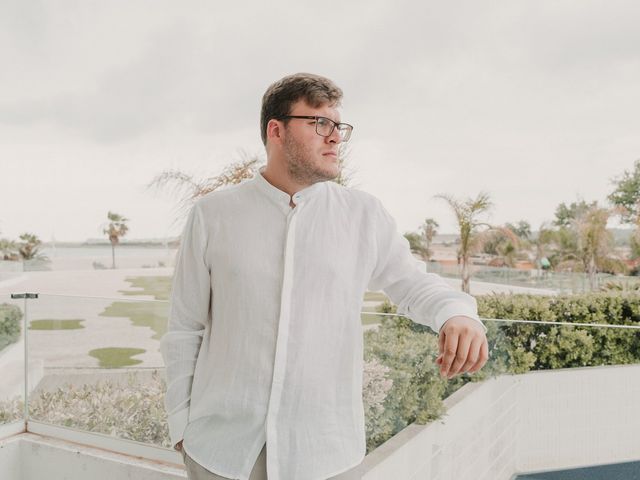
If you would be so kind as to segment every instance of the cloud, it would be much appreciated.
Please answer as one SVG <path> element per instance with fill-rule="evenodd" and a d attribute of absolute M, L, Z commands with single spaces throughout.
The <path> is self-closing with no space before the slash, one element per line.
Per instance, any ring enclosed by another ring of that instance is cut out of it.
<path fill-rule="evenodd" d="M 119 169 L 136 159 L 138 169 L 128 168 L 131 183 L 143 184 L 163 165 L 175 161 L 178 168 L 198 166 L 216 171 L 236 148 L 260 148 L 258 124 L 260 98 L 270 83 L 287 74 L 306 70 L 331 77 L 345 91 L 343 119 L 355 125 L 352 158 L 360 186 L 381 197 L 396 215 L 402 230 L 418 224 L 425 216 L 437 217 L 445 232 L 454 224 L 444 206 L 431 199 L 436 192 L 465 196 L 487 189 L 496 199 L 495 221 L 531 220 L 534 225 L 552 216 L 555 206 L 580 194 L 586 199 L 603 198 L 610 187 L 609 179 L 629 167 L 639 154 L 640 60 L 640 4 L 630 1 L 449 2 L 327 1 L 322 7 L 299 1 L 232 3 L 160 0 L 57 2 L 23 2 L 12 0 L 0 3 L 0 59 L 12 68 L 0 71 L 0 138 L 4 138 L 3 157 L 28 162 L 33 178 L 46 173 L 37 165 L 70 157 L 88 169 L 77 174 L 98 185 L 100 167 L 115 170 L 113 184 L 118 185 Z M 55 200 L 55 188 L 75 188 L 52 185 L 45 195 Z M 30 211 L 38 212 L 40 201 L 36 197 Z M 127 213 L 141 219 L 143 210 Z"/>

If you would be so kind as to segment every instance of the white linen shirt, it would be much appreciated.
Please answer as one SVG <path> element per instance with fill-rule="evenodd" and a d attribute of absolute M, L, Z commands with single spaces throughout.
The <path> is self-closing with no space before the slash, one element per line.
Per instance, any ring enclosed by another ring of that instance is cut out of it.
<path fill-rule="evenodd" d="M 363 331 L 360 314 L 365 291 L 383 290 L 398 307 L 398 312 L 438 332 L 446 320 L 459 314 L 478 320 L 475 298 L 453 289 L 438 276 L 425 271 L 424 265 L 411 254 L 408 242 L 397 230 L 395 221 L 375 196 L 328 181 L 316 183 L 290 196 L 262 177 L 263 166 L 255 177 L 210 193 L 195 201 L 184 228 L 173 277 L 167 333 L 161 339 L 161 351 L 166 367 L 167 389 L 165 400 L 172 445 L 183 439 L 183 448 L 194 460 L 212 473 L 234 479 L 247 480 L 263 445 L 267 442 L 267 471 L 269 480 L 323 480 L 360 465 L 366 453 L 365 424 L 362 392 L 363 370 Z"/>

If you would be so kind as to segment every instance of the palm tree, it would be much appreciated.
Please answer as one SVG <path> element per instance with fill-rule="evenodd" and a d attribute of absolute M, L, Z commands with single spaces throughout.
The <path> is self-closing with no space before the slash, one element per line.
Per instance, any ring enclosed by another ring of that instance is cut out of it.
<path fill-rule="evenodd" d="M 240 160 L 227 165 L 222 172 L 217 175 L 201 179 L 178 170 L 166 170 L 155 176 L 147 185 L 147 189 L 161 190 L 173 186 L 173 193 L 179 193 L 178 212 L 172 223 L 172 226 L 186 216 L 194 201 L 210 192 L 230 184 L 237 184 L 256 175 L 258 171 L 265 163 L 260 156 L 255 154 L 251 155 L 241 150 L 239 154 Z M 346 144 L 341 143 L 339 148 L 339 175 L 333 181 L 341 185 L 348 186 L 352 181 L 352 174 L 346 172 L 347 168 L 346 161 L 350 153 Z"/>
<path fill-rule="evenodd" d="M 112 269 L 116 269 L 115 260 L 115 245 L 119 243 L 119 238 L 128 232 L 128 227 L 126 223 L 128 219 L 116 213 L 109 211 L 108 216 L 109 223 L 107 227 L 103 229 L 103 233 L 107 235 L 111 243 L 112 249 Z"/>
<path fill-rule="evenodd" d="M 462 263 L 462 290 L 467 293 L 470 293 L 469 283 L 470 275 L 469 266 L 471 253 L 478 247 L 478 241 L 477 228 L 481 226 L 491 227 L 488 223 L 477 221 L 477 216 L 488 211 L 492 207 L 488 193 L 480 192 L 475 199 L 470 198 L 463 200 L 459 200 L 449 195 L 443 194 L 436 195 L 436 198 L 440 198 L 446 201 L 454 212 L 460 231 L 460 238 L 459 257 Z"/>
<path fill-rule="evenodd" d="M 172 225 L 174 225 L 187 215 L 190 208 L 195 200 L 217 189 L 227 185 L 239 183 L 254 176 L 263 163 L 257 155 L 251 156 L 241 151 L 241 160 L 227 165 L 221 173 L 217 175 L 201 179 L 178 170 L 165 170 L 154 177 L 147 185 L 147 189 L 164 190 L 171 189 L 171 194 L 177 194 L 179 198 L 178 203 L 177 214 L 173 220 Z"/>
<path fill-rule="evenodd" d="M 18 260 L 18 244 L 14 241 L 7 238 L 0 238 L 0 260 Z"/>
<path fill-rule="evenodd" d="M 19 237 L 21 242 L 17 244 L 18 248 L 18 252 L 20 256 L 24 260 L 48 260 L 47 256 L 39 252 L 42 243 L 40 239 L 34 234 L 28 233 L 24 233 Z"/>

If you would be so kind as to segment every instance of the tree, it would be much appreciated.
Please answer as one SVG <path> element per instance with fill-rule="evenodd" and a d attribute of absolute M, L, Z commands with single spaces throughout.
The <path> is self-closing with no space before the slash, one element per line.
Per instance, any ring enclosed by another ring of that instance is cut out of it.
<path fill-rule="evenodd" d="M 0 238 L 0 260 L 18 260 L 18 244 L 14 241 L 7 238 Z"/>
<path fill-rule="evenodd" d="M 47 256 L 39 252 L 42 242 L 35 234 L 28 233 L 24 233 L 19 237 L 21 241 L 17 244 L 19 256 L 25 261 L 30 260 L 48 260 Z"/>
<path fill-rule="evenodd" d="M 622 222 L 634 224 L 635 228 L 630 240 L 631 254 L 632 259 L 640 257 L 640 159 L 635 161 L 633 171 L 624 171 L 622 176 L 612 181 L 616 187 L 614 191 L 608 196 L 608 200 L 614 205 L 615 212 L 619 215 Z"/>
<path fill-rule="evenodd" d="M 431 257 L 433 254 L 431 247 L 434 238 L 437 233 L 437 228 L 439 228 L 439 224 L 432 218 L 426 218 L 425 221 L 421 227 L 423 235 L 425 241 L 426 255 L 426 262 L 430 261 Z"/>
<path fill-rule="evenodd" d="M 597 272 L 624 273 L 627 269 L 625 264 L 613 254 L 615 247 L 614 237 L 606 228 L 608 220 L 615 210 L 599 207 L 596 201 L 589 203 L 582 201 L 562 211 L 570 213 L 564 216 L 565 221 L 556 223 L 562 225 L 556 230 L 547 234 L 554 246 L 554 251 L 550 261 L 556 269 L 569 269 L 576 272 L 585 272 L 588 277 L 590 288 L 593 290 L 597 288 Z"/>
<path fill-rule="evenodd" d="M 194 201 L 210 192 L 225 186 L 239 183 L 254 176 L 262 164 L 259 156 L 250 156 L 241 151 L 241 160 L 228 165 L 217 175 L 201 179 L 178 170 L 165 170 L 154 177 L 147 185 L 147 189 L 165 190 L 172 189 L 171 193 L 179 195 L 177 214 L 174 218 L 172 225 L 176 223 L 186 216 Z"/>
<path fill-rule="evenodd" d="M 597 286 L 596 275 L 599 269 L 612 251 L 614 243 L 613 235 L 607 230 L 606 226 L 611 213 L 608 209 L 597 207 L 597 205 L 592 207 L 582 215 L 575 220 L 575 226 L 578 241 L 577 250 L 585 271 L 588 275 L 591 290 L 595 290 Z"/>
<path fill-rule="evenodd" d="M 420 256 L 423 261 L 428 261 L 430 256 L 430 252 L 425 245 L 423 236 L 416 232 L 409 232 L 404 234 L 404 237 L 408 240 L 411 252 Z"/>
<path fill-rule="evenodd" d="M 493 226 L 478 235 L 478 244 L 482 249 L 486 253 L 494 255 L 498 258 L 492 261 L 498 261 L 503 265 L 511 268 L 515 267 L 517 257 L 520 250 L 522 241 L 513 231 L 512 229 L 506 226 Z"/>
<path fill-rule="evenodd" d="M 507 228 L 517 235 L 521 240 L 528 241 L 531 239 L 532 234 L 531 227 L 530 223 L 524 220 L 520 220 L 515 224 L 510 223 L 506 223 L 505 226 Z"/>
<path fill-rule="evenodd" d="M 462 290 L 468 294 L 470 290 L 469 285 L 470 274 L 469 267 L 471 253 L 478 247 L 478 235 L 477 229 L 481 226 L 486 226 L 491 227 L 488 223 L 478 221 L 478 215 L 486 212 L 491 208 L 492 204 L 487 193 L 480 192 L 475 199 L 470 198 L 463 200 L 459 200 L 449 195 L 443 194 L 436 195 L 436 198 L 441 198 L 447 202 L 455 214 L 460 232 L 460 239 L 459 254 L 462 264 Z"/>
<path fill-rule="evenodd" d="M 427 218 L 420 228 L 419 232 L 408 232 L 404 234 L 405 238 L 408 240 L 412 253 L 419 255 L 423 261 L 428 262 L 433 254 L 433 253 L 430 247 L 437 232 L 438 223 L 433 218 Z"/>
<path fill-rule="evenodd" d="M 536 236 L 532 241 L 535 248 L 535 264 L 540 267 L 541 267 L 543 263 L 542 259 L 546 257 L 548 261 L 551 254 L 550 249 L 554 244 L 556 240 L 555 232 L 547 222 L 543 222 L 540 227 Z"/>
<path fill-rule="evenodd" d="M 619 213 L 623 223 L 632 223 L 638 225 L 640 218 L 640 159 L 635 161 L 634 166 L 632 171 L 625 170 L 622 176 L 612 181 L 616 188 L 607 198 L 615 207 L 620 207 Z"/>
<path fill-rule="evenodd" d="M 213 191 L 228 185 L 237 184 L 256 175 L 258 171 L 265 163 L 260 156 L 248 154 L 240 150 L 240 160 L 229 164 L 219 174 L 202 179 L 197 178 L 193 175 L 187 174 L 179 170 L 166 170 L 155 176 L 147 185 L 147 189 L 163 190 L 173 186 L 173 193 L 178 193 L 179 197 L 178 204 L 178 212 L 173 221 L 172 226 L 177 223 L 186 216 L 195 200 Z M 347 144 L 341 143 L 339 149 L 339 175 L 333 181 L 341 185 L 347 186 L 351 184 L 352 178 L 352 173 L 347 173 L 348 168 L 346 160 L 350 154 Z"/>
<path fill-rule="evenodd" d="M 119 243 L 119 238 L 125 235 L 128 231 L 128 227 L 126 223 L 128 219 L 116 213 L 109 211 L 108 216 L 109 223 L 107 227 L 103 229 L 103 233 L 107 235 L 111 243 L 112 249 L 112 269 L 116 269 L 115 260 L 115 245 Z"/>
<path fill-rule="evenodd" d="M 561 227 L 570 227 L 573 221 L 587 212 L 590 208 L 595 207 L 597 202 L 595 201 L 588 203 L 583 200 L 579 200 L 578 202 L 573 202 L 568 206 L 562 203 L 556 208 L 554 225 Z"/>

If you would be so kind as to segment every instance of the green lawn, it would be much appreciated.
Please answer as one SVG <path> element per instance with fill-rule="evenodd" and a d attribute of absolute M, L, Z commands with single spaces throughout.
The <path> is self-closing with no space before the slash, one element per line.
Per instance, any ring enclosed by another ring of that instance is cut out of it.
<path fill-rule="evenodd" d="M 129 318 L 134 326 L 147 327 L 151 328 L 155 333 L 152 338 L 159 340 L 166 331 L 168 315 L 168 304 L 142 301 L 116 301 L 107 307 L 99 316 Z M 130 296 L 142 295 L 152 296 L 157 300 L 168 300 L 171 287 L 172 276 L 139 276 L 137 277 L 126 277 L 126 281 L 137 290 L 119 290 L 122 294 Z"/>
<path fill-rule="evenodd" d="M 130 319 L 134 326 L 147 327 L 151 328 L 155 333 L 152 338 L 159 340 L 166 331 L 168 315 L 168 305 L 164 303 L 160 303 L 139 301 L 116 301 L 107 307 L 98 315 L 109 317 L 121 317 Z"/>
<path fill-rule="evenodd" d="M 62 330 L 81 329 L 85 327 L 79 323 L 84 321 L 84 319 L 39 319 L 30 321 L 29 330 Z"/>
<path fill-rule="evenodd" d="M 132 356 L 144 353 L 147 350 L 136 348 L 126 348 L 110 347 L 91 350 L 89 355 L 99 360 L 99 366 L 103 368 L 115 368 L 133 365 L 141 363 L 143 362 L 140 360 L 131 358 Z"/>
<path fill-rule="evenodd" d="M 168 300 L 171 288 L 172 277 L 166 276 L 141 276 L 137 277 L 127 277 L 125 280 L 130 283 L 132 288 L 136 288 L 141 290 L 120 290 L 119 292 L 125 295 L 135 296 L 136 295 L 152 295 L 157 300 Z"/>

